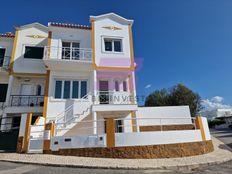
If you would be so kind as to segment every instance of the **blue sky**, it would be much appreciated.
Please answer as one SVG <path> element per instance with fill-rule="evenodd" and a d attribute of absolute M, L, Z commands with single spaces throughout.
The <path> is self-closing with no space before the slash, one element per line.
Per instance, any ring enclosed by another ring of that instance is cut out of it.
<path fill-rule="evenodd" d="M 135 19 L 133 30 L 135 57 L 143 59 L 143 66 L 137 73 L 137 93 L 140 95 L 146 95 L 156 89 L 170 87 L 178 83 L 182 83 L 200 94 L 203 99 L 210 99 L 215 96 L 221 96 L 226 104 L 232 104 L 232 82 L 231 78 L 232 72 L 232 0 L 139 0 L 135 1 L 131 0 L 87 0 L 83 1 L 73 0 L 58 1 L 40 0 L 26 0 L 22 1 L 12 0 L 10 1 L 1 1 L 1 12 L 0 19 L 1 23 L 0 32 L 14 31 L 13 26 L 18 26 L 33 22 L 39 22 L 46 25 L 49 22 L 66 22 L 82 24 L 89 24 L 89 15 L 97 15 L 110 12 L 116 13 L 126 18 Z M 150 84 L 149 88 L 144 87 Z"/>

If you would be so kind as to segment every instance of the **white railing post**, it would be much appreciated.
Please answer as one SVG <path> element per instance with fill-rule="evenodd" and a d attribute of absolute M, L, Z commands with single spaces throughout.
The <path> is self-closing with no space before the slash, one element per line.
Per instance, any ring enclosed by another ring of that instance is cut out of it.
<path fill-rule="evenodd" d="M 92 123 L 93 127 L 93 134 L 96 135 L 97 133 L 97 113 L 95 112 L 92 113 L 92 117 L 93 125 Z"/>

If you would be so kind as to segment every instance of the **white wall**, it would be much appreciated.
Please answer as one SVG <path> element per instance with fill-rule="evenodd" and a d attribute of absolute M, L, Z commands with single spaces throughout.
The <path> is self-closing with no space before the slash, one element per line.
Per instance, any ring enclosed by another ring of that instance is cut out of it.
<path fill-rule="evenodd" d="M 103 66 L 122 67 L 129 67 L 130 65 L 131 58 L 130 51 L 129 30 L 128 25 L 120 23 L 116 21 L 109 18 L 105 18 L 105 19 L 98 20 L 94 22 L 95 24 L 95 54 L 96 58 L 95 58 L 97 66 Z M 122 39 L 122 48 L 123 52 L 121 53 L 106 53 L 104 49 L 104 38 L 115 38 Z M 114 26 L 120 28 L 119 30 L 110 30 L 102 27 L 107 27 L 109 26 Z M 104 64 L 106 63 L 107 65 Z"/>
<path fill-rule="evenodd" d="M 79 42 L 80 44 L 80 48 L 86 48 L 90 49 L 92 48 L 91 43 L 91 30 L 74 29 L 68 28 L 54 27 L 50 26 L 49 29 L 52 33 L 51 47 L 55 47 L 51 49 L 50 57 L 53 58 L 57 58 L 61 59 L 61 49 L 55 49 L 58 47 L 62 48 L 62 41 L 71 42 Z"/>
<path fill-rule="evenodd" d="M 189 142 L 193 142 L 202 141 L 200 130 L 184 130 L 182 131 L 164 131 L 150 132 L 146 132 L 126 133 L 116 133 L 115 138 L 115 145 L 118 146 L 131 146 L 150 145 L 167 144 L 182 143 Z"/>
<path fill-rule="evenodd" d="M 18 33 L 18 37 L 17 42 L 15 55 L 14 64 L 13 68 L 14 72 L 21 73 L 46 73 L 45 67 L 42 59 L 26 59 L 24 58 L 25 46 L 37 46 L 42 47 L 47 46 L 47 40 L 48 34 L 47 30 L 43 28 L 40 26 L 32 26 L 32 27 L 20 29 Z M 38 35 L 44 37 L 46 38 L 34 38 L 28 37 L 31 35 Z"/>
<path fill-rule="evenodd" d="M 162 124 L 163 125 L 182 124 L 192 124 L 190 110 L 189 111 L 189 106 L 168 106 L 166 107 L 138 107 L 137 117 L 139 120 L 138 119 L 139 126 L 154 125 L 158 125 Z"/>
<path fill-rule="evenodd" d="M 91 98 L 88 99 L 90 100 L 85 100 L 85 102 L 82 102 L 78 99 L 56 99 L 54 98 L 55 90 L 55 79 L 75 80 L 79 80 L 83 79 L 84 80 L 88 80 L 87 85 L 87 93 L 91 92 L 93 90 L 91 89 L 93 85 L 91 79 L 92 78 L 91 75 L 93 75 L 89 72 L 78 72 L 80 73 L 72 72 L 68 72 L 62 71 L 58 72 L 54 71 L 51 71 L 50 75 L 49 86 L 49 93 L 48 95 L 49 97 L 47 109 L 47 117 L 49 120 L 49 117 L 55 117 L 60 113 L 66 110 L 66 108 L 73 104 L 74 104 L 74 115 L 75 113 L 79 114 L 84 110 L 82 109 L 87 109 L 91 103 Z"/>
<path fill-rule="evenodd" d="M 106 136 L 104 135 L 93 136 L 95 135 L 91 136 L 82 136 L 64 137 L 53 137 L 51 140 L 51 149 L 52 151 L 56 151 L 60 149 L 66 149 L 79 148 L 96 147 L 106 147 Z M 71 139 L 71 141 L 65 141 L 65 139 Z M 58 143 L 56 146 L 55 142 L 59 142 Z"/>

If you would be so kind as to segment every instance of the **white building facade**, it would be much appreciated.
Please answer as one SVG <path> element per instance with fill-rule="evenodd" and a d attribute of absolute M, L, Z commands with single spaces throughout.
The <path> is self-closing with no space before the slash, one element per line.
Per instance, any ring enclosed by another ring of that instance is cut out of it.
<path fill-rule="evenodd" d="M 90 16 L 90 20 L 91 26 L 86 26 L 74 24 L 58 23 L 48 23 L 47 27 L 39 23 L 34 23 L 18 27 L 16 29 L 15 35 L 8 33 L 0 36 L 0 72 L 1 106 L 0 111 L 1 119 L 1 130 L 5 130 L 20 127 L 25 127 L 27 113 L 32 113 L 32 120 L 30 120 L 30 137 L 32 137 L 28 148 L 39 145 L 38 149 L 42 149 L 43 142 L 40 138 L 38 131 L 44 131 L 46 123 L 56 123 L 55 136 L 51 141 L 50 149 L 59 150 L 59 148 L 94 147 L 106 147 L 106 142 L 112 146 L 124 146 L 154 144 L 168 144 L 182 142 L 191 142 L 205 140 L 211 140 L 207 128 L 203 138 L 201 130 L 190 130 L 179 132 L 164 132 L 140 133 L 140 126 L 152 126 L 149 128 L 156 129 L 159 125 L 161 132 L 163 129 L 163 125 L 167 126 L 180 125 L 184 126 L 194 124 L 190 115 L 189 106 L 174 107 L 138 108 L 136 100 L 136 93 L 135 72 L 136 66 L 134 58 L 132 31 L 133 20 L 126 19 L 113 13 L 97 16 Z M 29 136 L 23 133 L 26 129 L 24 128 L 19 133 L 20 136 Z M 170 139 L 166 134 L 173 135 L 179 138 Z M 151 140 L 150 136 L 158 137 Z M 112 137 L 106 132 L 111 132 Z M 203 120 L 204 125 L 208 123 Z M 40 126 L 38 129 L 34 126 Z M 33 134 L 34 129 L 37 132 Z M 129 134 L 133 132 L 138 134 Z M 157 138 L 161 140 L 158 143 Z M 63 143 L 67 140 L 67 144 Z"/>

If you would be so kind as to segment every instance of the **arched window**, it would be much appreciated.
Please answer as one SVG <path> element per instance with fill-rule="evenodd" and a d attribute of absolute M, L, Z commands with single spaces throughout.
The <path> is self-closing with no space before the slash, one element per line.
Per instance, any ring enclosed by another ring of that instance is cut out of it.
<path fill-rule="evenodd" d="M 40 96 L 42 91 L 42 89 L 41 85 L 37 85 L 36 94 L 36 95 Z"/>

